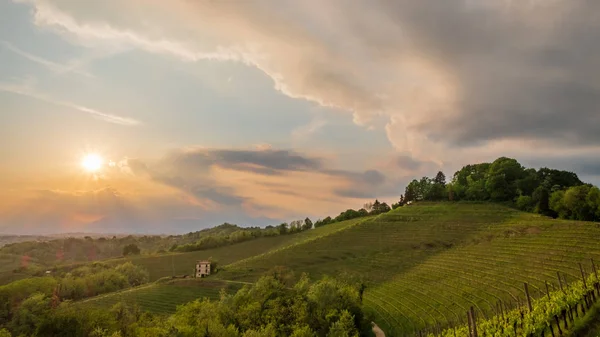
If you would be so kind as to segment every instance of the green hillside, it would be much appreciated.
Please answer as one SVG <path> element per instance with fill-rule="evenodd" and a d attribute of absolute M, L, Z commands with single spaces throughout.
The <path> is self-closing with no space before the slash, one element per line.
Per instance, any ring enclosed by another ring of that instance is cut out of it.
<path fill-rule="evenodd" d="M 300 247 L 308 243 L 346 229 L 362 222 L 372 219 L 372 217 L 365 217 L 336 223 L 291 235 L 286 235 L 263 238 L 214 249 L 187 253 L 151 256 L 143 256 L 126 259 L 135 264 L 142 266 L 150 272 L 150 281 L 155 281 L 160 278 L 174 275 L 192 274 L 197 260 L 210 257 L 219 262 L 219 266 L 235 266 L 237 260 L 243 265 L 248 262 L 281 252 L 285 252 L 295 247 Z M 120 301 L 132 304 L 137 303 L 143 309 L 156 313 L 174 313 L 176 304 L 182 304 L 201 297 L 218 298 L 220 289 L 224 287 L 230 291 L 240 288 L 243 282 L 224 282 L 211 277 L 209 283 L 204 280 L 177 280 L 168 284 L 160 283 L 154 283 L 140 287 L 123 291 L 95 297 L 78 303 L 92 306 L 109 307 Z M 125 259 L 114 259 L 112 263 L 124 263 Z"/>
<path fill-rule="evenodd" d="M 126 261 L 130 261 L 135 264 L 142 266 L 148 270 L 150 275 L 150 281 L 154 281 L 160 278 L 168 276 L 177 275 L 193 274 L 195 266 L 197 260 L 211 258 L 218 263 L 218 268 L 251 257 L 260 256 L 265 253 L 270 252 L 277 251 L 283 248 L 305 243 L 331 234 L 369 218 L 355 219 L 332 224 L 307 231 L 289 235 L 283 235 L 272 237 L 265 237 L 236 244 L 217 248 L 186 253 L 178 253 L 162 255 L 138 256 L 111 260 L 112 263 L 122 263 Z"/>
<path fill-rule="evenodd" d="M 175 312 L 176 306 L 200 298 L 218 299 L 222 289 L 229 293 L 237 291 L 244 284 L 210 280 L 188 279 L 190 280 L 179 280 L 166 283 L 154 283 L 136 288 L 98 296 L 78 302 L 77 305 L 102 307 L 109 308 L 118 302 L 123 302 L 131 305 L 135 304 L 139 305 L 142 310 L 151 312 L 157 314 L 171 314 Z"/>
<path fill-rule="evenodd" d="M 589 271 L 590 256 L 600 261 L 600 226 L 589 222 L 555 220 L 538 215 L 520 212 L 496 204 L 480 203 L 419 203 L 389 212 L 312 241 L 241 261 L 226 267 L 217 277 L 224 279 L 252 281 L 274 266 L 285 266 L 297 272 L 308 272 L 314 277 L 325 274 L 334 275 L 349 275 L 363 279 L 368 286 L 364 298 L 366 310 L 372 313 L 380 326 L 390 335 L 401 335 L 424 326 L 462 319 L 468 307 L 473 304 L 484 316 L 493 310 L 498 300 L 515 302 L 518 297 L 523 297 L 523 282 L 529 282 L 533 296 L 540 296 L 545 287 L 544 280 L 550 281 L 550 286 L 558 287 L 556 272 L 561 271 L 570 283 L 579 276 L 578 262 L 583 262 Z"/>
<path fill-rule="evenodd" d="M 196 260 L 211 257 L 219 262 L 219 272 L 210 277 L 211 281 L 253 282 L 277 266 L 283 266 L 297 273 L 308 272 L 313 279 L 325 275 L 362 280 L 367 286 L 363 299 L 367 311 L 388 336 L 400 336 L 437 323 L 444 325 L 464 319 L 467 309 L 472 305 L 482 317 L 490 316 L 499 300 L 511 305 L 524 298 L 523 282 L 528 282 L 533 297 L 542 297 L 547 280 L 551 288 L 558 288 L 557 271 L 564 275 L 568 283 L 580 277 L 579 262 L 590 272 L 590 257 L 600 262 L 600 225 L 590 222 L 556 220 L 536 214 L 525 213 L 493 203 L 431 203 L 423 202 L 399 208 L 388 213 L 336 223 L 296 234 L 263 238 L 214 249 L 188 253 L 130 258 L 132 262 L 148 269 L 153 280 L 174 274 L 191 274 Z M 224 283 L 215 287 L 190 287 L 195 284 L 174 283 L 170 285 L 155 284 L 81 302 L 106 307 L 122 299 L 153 312 L 170 313 L 179 304 L 204 296 L 214 298 Z"/>

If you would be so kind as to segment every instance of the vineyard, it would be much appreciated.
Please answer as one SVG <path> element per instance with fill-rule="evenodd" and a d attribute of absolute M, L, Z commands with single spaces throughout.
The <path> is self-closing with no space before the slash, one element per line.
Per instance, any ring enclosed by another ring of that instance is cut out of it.
<path fill-rule="evenodd" d="M 177 281 L 166 283 L 154 283 L 136 288 L 94 297 L 83 301 L 77 302 L 78 305 L 108 308 L 121 301 L 130 305 L 137 304 L 142 310 L 151 312 L 157 314 L 171 314 L 175 312 L 176 306 L 200 298 L 218 299 L 222 288 L 228 293 L 234 293 L 243 285 L 238 283 L 230 283 L 218 281 L 212 281 L 191 279 Z"/>
<path fill-rule="evenodd" d="M 531 297 L 539 299 L 545 295 L 546 280 L 550 289 L 558 289 L 557 270 L 570 283 L 581 278 L 578 263 L 583 261 L 586 269 L 591 271 L 590 258 L 600 261 L 600 243 L 595 238 L 600 237 L 600 227 L 593 223 L 555 220 L 532 214 L 519 212 L 503 206 L 483 203 L 422 203 L 398 209 L 373 219 L 368 219 L 316 240 L 243 260 L 228 266 L 217 278 L 252 281 L 275 266 L 284 266 L 296 272 L 307 272 L 313 277 L 327 274 L 360 279 L 367 284 L 364 300 L 366 311 L 371 314 L 388 336 L 399 336 L 418 331 L 429 326 L 447 326 L 465 319 L 465 314 L 472 305 L 478 317 L 491 317 L 499 300 L 513 306 L 524 298 L 523 282 L 528 282 Z"/>
<path fill-rule="evenodd" d="M 464 337 L 489 336 L 560 336 L 574 327 L 579 318 L 584 316 L 600 298 L 600 285 L 597 271 L 594 267 L 594 272 L 589 275 L 582 274 L 582 279 L 569 285 L 562 285 L 560 290 L 551 291 L 547 290 L 546 296 L 533 300 L 527 296 L 527 303 L 518 303 L 515 309 L 507 309 L 501 301 L 496 308 L 496 315 L 487 319 L 477 319 L 472 307 L 467 313 L 467 324 L 452 327 L 441 331 L 433 327 L 433 332 L 425 331 L 420 331 L 414 335 L 421 336 Z M 525 283 L 524 288 L 527 294 L 528 287 Z"/>

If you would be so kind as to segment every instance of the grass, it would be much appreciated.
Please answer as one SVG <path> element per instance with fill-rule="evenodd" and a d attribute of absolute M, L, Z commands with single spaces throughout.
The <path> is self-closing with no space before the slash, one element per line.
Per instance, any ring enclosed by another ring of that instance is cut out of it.
<path fill-rule="evenodd" d="M 203 298 L 218 299 L 222 288 L 229 293 L 233 293 L 243 286 L 242 284 L 211 280 L 190 279 L 188 280 L 179 280 L 166 283 L 153 283 L 135 288 L 122 291 L 94 297 L 79 302 L 75 305 L 90 306 L 108 308 L 121 301 L 131 305 L 135 304 L 139 305 L 142 310 L 151 312 L 157 314 L 171 314 L 175 312 L 177 306 L 194 300 Z"/>

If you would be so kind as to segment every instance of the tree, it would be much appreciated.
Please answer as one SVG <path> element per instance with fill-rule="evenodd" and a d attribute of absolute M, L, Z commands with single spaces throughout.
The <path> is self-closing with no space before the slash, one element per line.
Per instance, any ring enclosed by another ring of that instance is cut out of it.
<path fill-rule="evenodd" d="M 363 205 L 363 208 L 369 212 L 371 212 L 373 208 L 373 204 L 372 202 L 368 202 Z"/>
<path fill-rule="evenodd" d="M 124 245 L 123 252 L 123 256 L 134 255 L 138 255 L 140 254 L 140 250 L 138 246 L 136 244 L 132 243 L 125 246 Z"/>
<path fill-rule="evenodd" d="M 439 184 L 445 187 L 446 185 L 446 178 L 445 174 L 441 171 L 439 171 L 433 181 L 435 184 Z"/>
<path fill-rule="evenodd" d="M 313 224 L 311 220 L 307 217 L 304 221 L 303 231 L 304 230 L 308 230 L 313 228 Z"/>
<path fill-rule="evenodd" d="M 419 186 L 418 188 L 419 182 L 416 180 L 412 180 L 407 186 L 405 190 L 405 200 L 406 202 L 419 200 L 418 197 L 418 192 Z"/>
<path fill-rule="evenodd" d="M 279 232 L 281 235 L 289 233 L 288 232 L 288 225 L 285 221 L 284 223 L 282 223 L 278 226 Z"/>
<path fill-rule="evenodd" d="M 522 195 L 516 198 L 516 205 L 518 209 L 525 211 L 529 211 L 533 210 L 534 205 L 533 204 L 532 197 L 526 195 Z"/>
<path fill-rule="evenodd" d="M 526 173 L 524 169 L 520 163 L 514 159 L 505 157 L 502 157 L 495 160 L 490 167 L 485 187 L 490 196 L 491 199 L 497 201 L 506 201 L 513 200 L 517 195 L 517 182 L 519 179 L 523 179 Z"/>

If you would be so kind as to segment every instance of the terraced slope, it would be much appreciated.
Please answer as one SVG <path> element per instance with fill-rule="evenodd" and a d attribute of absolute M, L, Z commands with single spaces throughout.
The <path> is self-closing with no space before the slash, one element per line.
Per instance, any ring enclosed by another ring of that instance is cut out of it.
<path fill-rule="evenodd" d="M 469 306 L 473 305 L 484 315 L 494 309 L 498 300 L 509 302 L 523 296 L 523 282 L 528 282 L 533 296 L 540 296 L 545 289 L 544 281 L 549 281 L 551 286 L 558 287 L 556 272 L 565 273 L 568 282 L 574 280 L 579 276 L 578 262 L 583 262 L 589 271 L 591 256 L 600 263 L 600 224 L 555 220 L 533 214 L 523 213 L 495 204 L 424 203 L 405 207 L 349 227 L 322 238 L 226 266 L 218 278 L 252 281 L 274 266 L 281 265 L 299 272 L 309 272 L 312 276 L 349 274 L 362 278 L 368 285 L 364 298 L 366 310 L 371 312 L 388 336 L 401 336 L 425 326 L 461 319 Z"/>
<path fill-rule="evenodd" d="M 175 312 L 176 306 L 185 303 L 201 298 L 219 299 L 221 289 L 229 293 L 233 293 L 243 286 L 243 284 L 207 280 L 192 279 L 188 280 L 181 280 L 168 283 L 155 283 L 133 289 L 98 296 L 78 302 L 76 305 L 101 307 L 102 308 L 108 308 L 121 301 L 131 305 L 135 304 L 139 305 L 142 310 L 151 312 L 157 314 L 171 314 Z"/>

